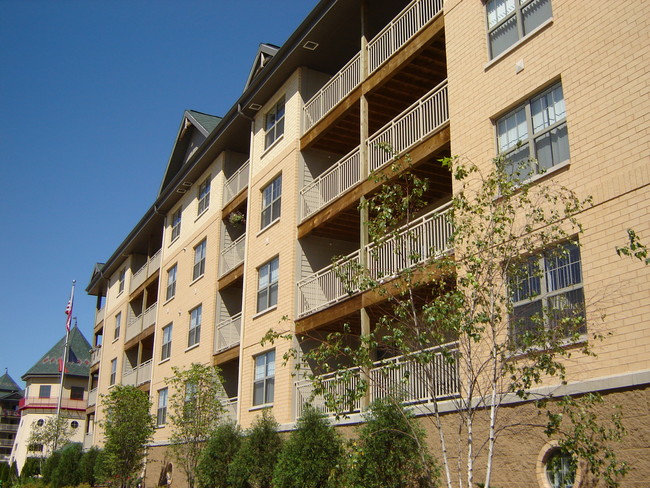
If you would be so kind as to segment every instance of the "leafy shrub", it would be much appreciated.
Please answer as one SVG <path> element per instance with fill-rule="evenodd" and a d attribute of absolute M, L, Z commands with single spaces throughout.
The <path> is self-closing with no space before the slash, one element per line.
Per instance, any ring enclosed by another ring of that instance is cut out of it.
<path fill-rule="evenodd" d="M 296 430 L 292 432 L 289 439 L 284 445 L 274 471 L 273 484 L 274 488 L 333 488 L 338 485 L 338 474 L 343 457 L 343 446 L 341 440 L 333 428 L 321 413 L 309 406 L 298 421 Z"/>
<path fill-rule="evenodd" d="M 58 466 L 61 458 L 61 451 L 55 451 L 49 456 L 43 465 L 42 470 L 42 477 L 45 483 L 48 484 L 52 483 L 52 480 L 54 472 Z"/>
<path fill-rule="evenodd" d="M 242 440 L 242 433 L 239 427 L 231 421 L 218 426 L 211 436 L 202 454 L 198 469 L 198 483 L 200 488 L 226 488 L 229 486 L 228 482 L 228 475 L 229 467 L 241 446 Z"/>
<path fill-rule="evenodd" d="M 81 481 L 81 475 L 79 467 L 82 454 L 82 445 L 79 443 L 71 443 L 62 449 L 58 464 L 51 474 L 51 483 L 52 488 L 60 488 L 66 486 L 77 486 Z"/>
<path fill-rule="evenodd" d="M 95 466 L 100 450 L 97 448 L 93 447 L 84 452 L 79 463 L 79 467 L 80 477 L 82 484 L 86 484 L 90 486 L 95 486 Z"/>
<path fill-rule="evenodd" d="M 27 457 L 21 471 L 20 476 L 23 479 L 30 478 L 39 475 L 41 471 L 42 458 L 38 457 Z"/>

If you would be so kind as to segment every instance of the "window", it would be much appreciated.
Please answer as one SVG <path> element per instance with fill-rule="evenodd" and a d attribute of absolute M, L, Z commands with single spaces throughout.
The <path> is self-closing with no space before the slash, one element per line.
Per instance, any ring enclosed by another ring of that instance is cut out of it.
<path fill-rule="evenodd" d="M 114 341 L 118 339 L 120 335 L 121 323 L 121 317 L 122 315 L 120 311 L 115 317 L 114 339 Z"/>
<path fill-rule="evenodd" d="M 176 282 L 177 268 L 176 264 L 167 271 L 167 283 L 166 296 L 166 300 L 169 300 L 175 296 Z"/>
<path fill-rule="evenodd" d="M 169 324 L 162 329 L 163 335 L 162 341 L 161 356 L 161 361 L 169 358 L 171 354 L 172 336 L 172 324 Z"/>
<path fill-rule="evenodd" d="M 113 385 L 116 383 L 117 363 L 117 358 L 111 360 L 111 368 L 109 385 Z"/>
<path fill-rule="evenodd" d="M 200 340 L 200 336 L 202 313 L 202 304 L 190 311 L 190 322 L 188 338 L 188 347 L 198 344 Z"/>
<path fill-rule="evenodd" d="M 37 426 L 41 427 L 42 426 L 44 425 L 44 421 L 43 419 L 39 419 L 37 422 Z"/>
<path fill-rule="evenodd" d="M 182 207 L 172 214 L 172 224 L 171 241 L 173 241 L 179 237 L 181 228 Z"/>
<path fill-rule="evenodd" d="M 50 398 L 51 392 L 51 386 L 49 385 L 40 385 L 39 390 L 39 398 Z"/>
<path fill-rule="evenodd" d="M 531 257 L 510 277 L 509 282 L 513 307 L 511 321 L 511 325 L 515 341 L 522 346 L 524 335 L 540 329 L 555 329 L 561 337 L 569 338 L 577 333 L 587 333 L 584 318 L 584 299 L 579 245 L 572 243 L 566 243 L 546 252 Z"/>
<path fill-rule="evenodd" d="M 574 486 L 576 473 L 576 465 L 571 455 L 560 449 L 556 448 L 550 452 L 545 463 L 545 469 L 547 480 L 552 488 L 571 488 Z"/>
<path fill-rule="evenodd" d="M 569 159 L 569 147 L 566 120 L 566 114 L 562 86 L 558 83 L 515 109 L 497 121 L 498 149 L 509 161 L 506 170 L 516 180 L 525 180 L 536 174 L 541 173 Z"/>
<path fill-rule="evenodd" d="M 28 451 L 33 452 L 42 452 L 43 450 L 43 444 L 37 443 L 30 443 L 28 446 Z"/>
<path fill-rule="evenodd" d="M 253 398 L 253 405 L 261 405 L 273 402 L 274 396 L 275 353 L 275 350 L 272 350 L 255 357 L 255 374 Z"/>
<path fill-rule="evenodd" d="M 207 239 L 205 239 L 194 248 L 194 259 L 193 276 L 193 280 L 195 280 L 202 276 L 205 272 L 206 250 L 207 243 Z"/>
<path fill-rule="evenodd" d="M 198 206 L 197 215 L 200 215 L 209 208 L 210 194 L 210 176 L 199 186 L 198 201 Z"/>
<path fill-rule="evenodd" d="M 257 305 L 257 313 L 277 305 L 278 297 L 279 260 L 278 256 L 262 266 L 258 270 L 258 282 Z"/>
<path fill-rule="evenodd" d="M 76 421 L 72 421 L 71 424 L 70 423 L 72 429 L 77 429 L 79 427 L 79 423 Z"/>
<path fill-rule="evenodd" d="M 84 387 L 74 386 L 71 387 L 70 395 L 70 399 L 73 400 L 83 400 L 84 398 L 84 394 L 85 390 Z"/>
<path fill-rule="evenodd" d="M 280 175 L 262 190 L 262 210 L 261 227 L 262 229 L 266 227 L 276 220 L 280 218 L 281 210 L 282 177 Z"/>
<path fill-rule="evenodd" d="M 541 25 L 552 16 L 551 7 L 551 0 L 488 0 L 487 5 L 487 15 L 490 57 L 494 58 Z"/>
<path fill-rule="evenodd" d="M 164 388 L 158 391 L 158 396 L 157 419 L 157 425 L 162 426 L 166 424 L 167 406 L 168 392 L 168 388 Z"/>
<path fill-rule="evenodd" d="M 118 294 L 123 292 L 124 291 L 125 283 L 126 272 L 126 268 L 124 268 L 120 271 L 119 278 L 119 283 Z"/>
<path fill-rule="evenodd" d="M 284 95 L 265 116 L 265 149 L 269 147 L 284 134 L 285 99 Z"/>

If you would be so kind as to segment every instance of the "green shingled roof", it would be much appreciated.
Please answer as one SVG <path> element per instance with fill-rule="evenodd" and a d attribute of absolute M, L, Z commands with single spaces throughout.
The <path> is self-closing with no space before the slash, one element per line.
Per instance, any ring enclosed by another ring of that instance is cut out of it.
<path fill-rule="evenodd" d="M 68 361 L 66 365 L 66 375 L 79 376 L 88 376 L 90 363 L 90 344 L 76 326 L 70 331 L 69 338 L 69 350 Z M 62 359 L 65 340 L 65 335 L 23 375 L 22 379 L 26 381 L 28 378 L 36 376 L 59 376 L 59 359 Z"/>
<path fill-rule="evenodd" d="M 187 110 L 188 113 L 190 113 L 197 123 L 201 124 L 204 129 L 206 129 L 207 133 L 211 133 L 212 131 L 218 124 L 222 119 L 221 117 L 215 116 L 192 110 Z"/>
<path fill-rule="evenodd" d="M 10 374 L 6 373 L 0 377 L 0 392 L 4 393 L 5 392 L 17 392 L 21 390 L 19 386 L 15 382 L 9 375 Z"/>

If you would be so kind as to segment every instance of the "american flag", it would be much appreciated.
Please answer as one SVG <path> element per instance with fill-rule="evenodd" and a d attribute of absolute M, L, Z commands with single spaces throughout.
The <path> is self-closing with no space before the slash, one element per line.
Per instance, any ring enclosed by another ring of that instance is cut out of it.
<path fill-rule="evenodd" d="M 66 329 L 68 333 L 70 331 L 72 316 L 73 307 L 74 291 L 74 283 L 73 281 L 73 285 L 70 298 L 66 307 L 65 311 L 66 317 L 67 315 L 66 324 Z"/>

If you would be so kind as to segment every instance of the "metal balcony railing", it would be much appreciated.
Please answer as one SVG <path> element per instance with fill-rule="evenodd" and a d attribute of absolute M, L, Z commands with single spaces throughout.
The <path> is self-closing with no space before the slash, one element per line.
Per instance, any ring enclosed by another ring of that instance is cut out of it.
<path fill-rule="evenodd" d="M 457 360 L 458 346 L 456 342 L 434 347 L 412 354 L 400 356 L 375 362 L 369 373 L 369 384 L 370 402 L 389 396 L 401 398 L 404 404 L 412 405 L 456 398 L 459 394 L 460 380 Z M 325 374 L 319 377 L 327 394 L 340 398 L 357 388 L 361 372 L 359 367 Z M 295 383 L 296 418 L 300 417 L 308 403 L 327 415 L 332 415 L 336 412 L 326 405 L 325 395 L 312 396 L 314 388 L 311 380 L 302 380 Z M 361 411 L 361 400 L 357 400 L 347 413 L 355 413 Z M 345 372 L 347 377 L 345 381 L 340 380 Z"/>
<path fill-rule="evenodd" d="M 150 277 L 160 268 L 162 248 L 157 251 L 157 252 L 147 259 L 147 261 L 137 270 L 133 274 L 130 283 L 130 294 L 135 290 Z"/>
<path fill-rule="evenodd" d="M 87 405 L 90 406 L 96 405 L 97 399 L 97 388 L 93 389 L 88 392 L 88 400 Z"/>
<path fill-rule="evenodd" d="M 241 331 L 241 324 L 242 314 L 240 312 L 229 319 L 216 324 L 215 345 L 215 353 L 217 353 L 235 346 L 240 343 Z"/>
<path fill-rule="evenodd" d="M 250 161 L 247 161 L 225 182 L 224 187 L 223 200 L 222 205 L 224 206 L 234 199 L 248 184 L 249 178 L 249 171 Z"/>
<path fill-rule="evenodd" d="M 445 80 L 387 124 L 367 140 L 369 163 L 368 172 L 376 171 L 392 160 L 394 156 L 402 154 L 427 137 L 443 127 L 449 119 L 448 110 L 447 81 Z M 347 192 L 361 182 L 361 161 L 357 147 L 303 188 L 300 192 L 300 220 L 304 220 Z"/>
<path fill-rule="evenodd" d="M 221 251 L 221 257 L 219 265 L 220 267 L 219 277 L 223 276 L 230 271 L 243 263 L 245 256 L 245 252 L 246 234 L 243 234 Z"/>
<path fill-rule="evenodd" d="M 226 398 L 222 399 L 222 403 L 225 409 L 224 415 L 226 419 L 236 422 L 237 421 L 237 417 L 238 397 L 233 397 L 231 398 Z"/>
<path fill-rule="evenodd" d="M 442 11 L 443 0 L 414 0 L 368 43 L 368 67 L 369 75 L 373 73 Z M 309 130 L 358 86 L 362 80 L 362 69 L 359 52 L 319 90 L 310 100 L 305 103 L 303 110 L 303 133 Z"/>
<path fill-rule="evenodd" d="M 0 432 L 17 432 L 19 424 L 0 423 Z"/>
<path fill-rule="evenodd" d="M 32 408 L 52 409 L 56 409 L 58 405 L 58 397 L 43 398 L 35 397 L 20 398 L 19 405 L 19 409 Z M 65 409 L 78 410 L 85 410 L 86 406 L 86 400 L 75 400 L 68 398 L 61 398 L 61 407 Z"/>
<path fill-rule="evenodd" d="M 450 240 L 453 230 L 448 217 L 451 204 L 446 204 L 403 226 L 383 240 L 369 245 L 362 251 L 367 254 L 368 272 L 374 280 L 385 280 L 396 276 L 403 270 L 422 263 L 430 259 L 439 257 L 451 250 Z M 301 280 L 297 284 L 299 296 L 299 306 L 298 317 L 301 318 L 345 299 L 359 292 L 359 287 L 355 278 L 361 270 L 360 249 Z"/>
<path fill-rule="evenodd" d="M 97 325 L 102 321 L 104 320 L 105 314 L 105 307 L 102 308 L 96 311 L 95 320 L 95 325 Z"/>
<path fill-rule="evenodd" d="M 129 317 L 125 335 L 125 341 L 128 341 L 137 336 L 142 331 L 155 324 L 157 309 L 157 301 L 143 312 L 138 315 L 129 314 Z"/>
<path fill-rule="evenodd" d="M 91 367 L 99 363 L 101 359 L 102 353 L 102 349 L 101 345 L 100 345 L 93 347 L 91 350 L 91 361 L 90 365 Z"/>
<path fill-rule="evenodd" d="M 152 369 L 152 358 L 131 369 L 125 369 L 122 378 L 122 384 L 126 386 L 128 385 L 136 387 L 148 382 L 151 381 Z"/>

